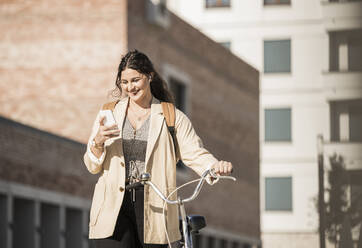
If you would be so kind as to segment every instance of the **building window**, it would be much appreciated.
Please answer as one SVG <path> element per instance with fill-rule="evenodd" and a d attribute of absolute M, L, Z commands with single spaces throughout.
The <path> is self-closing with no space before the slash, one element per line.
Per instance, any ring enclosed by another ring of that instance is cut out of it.
<path fill-rule="evenodd" d="M 40 238 L 41 247 L 51 247 L 58 248 L 61 241 L 60 242 L 60 237 L 61 229 L 60 231 L 61 223 L 60 225 L 61 220 L 60 213 L 60 207 L 54 204 L 45 203 L 41 203 L 40 207 L 41 229 L 41 234 L 42 234 Z"/>
<path fill-rule="evenodd" d="M 174 97 L 176 107 L 183 112 L 189 117 L 191 116 L 191 93 L 192 78 L 186 73 L 179 68 L 174 66 L 170 64 L 162 64 L 162 74 L 168 83 L 168 87 Z"/>
<path fill-rule="evenodd" d="M 168 10 L 167 12 L 167 1 L 165 0 L 159 0 L 157 1 L 146 1 L 146 20 L 152 24 L 154 24 L 164 28 L 168 28 L 170 24 L 170 15 Z"/>
<path fill-rule="evenodd" d="M 269 40 L 264 42 L 264 73 L 291 73 L 291 40 Z"/>
<path fill-rule="evenodd" d="M 265 109 L 265 141 L 291 141 L 291 109 L 289 108 L 283 108 L 279 109 Z"/>
<path fill-rule="evenodd" d="M 13 247 L 16 248 L 27 247 L 31 248 L 35 247 L 35 237 L 36 233 L 35 218 L 35 202 L 29 199 L 15 198 L 13 208 Z"/>
<path fill-rule="evenodd" d="M 172 77 L 171 77 L 169 81 L 170 89 L 175 99 L 175 103 L 177 108 L 182 111 L 185 112 L 186 108 L 186 85 L 180 81 Z"/>
<path fill-rule="evenodd" d="M 292 211 L 292 177 L 266 177 L 265 180 L 265 211 Z"/>
<path fill-rule="evenodd" d="M 357 100 L 339 101 L 330 103 L 331 123 L 331 137 L 333 141 L 339 141 L 362 142 L 362 99 Z"/>
<path fill-rule="evenodd" d="M 85 224 L 86 214 L 89 218 L 89 208 L 90 202 L 86 199 L 75 197 L 69 195 L 46 191 L 41 189 L 35 189 L 31 187 L 10 183 L 5 183 L 12 187 L 1 187 L 2 189 L 10 188 L 10 195 L 6 192 L 0 194 L 0 247 L 9 247 L 12 242 L 12 247 L 17 248 L 30 247 L 28 248 L 39 247 L 50 247 L 54 248 L 65 247 L 69 248 L 80 247 L 89 242 L 88 236 L 85 235 L 88 231 Z M 9 230 L 11 234 L 10 240 L 8 237 Z M 0 187 L 4 184 L 0 179 Z"/>
<path fill-rule="evenodd" d="M 226 7 L 230 7 L 230 0 L 206 0 L 205 3 L 205 7 L 208 8 L 213 8 Z"/>
<path fill-rule="evenodd" d="M 329 33 L 330 51 L 330 71 L 362 71 L 362 63 L 360 58 L 362 57 L 362 28 L 357 30 L 339 31 Z"/>
<path fill-rule="evenodd" d="M 65 242 L 67 247 L 77 248 L 78 247 L 82 247 L 83 238 L 83 226 L 82 228 L 83 220 L 83 214 L 81 209 L 73 208 L 66 208 L 66 217 L 65 215 L 66 229 Z"/>
<path fill-rule="evenodd" d="M 291 4 L 291 0 L 264 0 L 264 5 L 289 5 Z"/>
<path fill-rule="evenodd" d="M 226 48 L 230 50 L 231 46 L 231 42 L 230 41 L 227 41 L 223 42 L 219 42 L 219 44 Z"/>

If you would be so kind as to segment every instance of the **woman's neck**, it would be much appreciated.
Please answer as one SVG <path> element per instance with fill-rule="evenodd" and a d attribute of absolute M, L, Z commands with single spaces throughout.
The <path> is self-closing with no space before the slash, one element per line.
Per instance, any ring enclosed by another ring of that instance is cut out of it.
<path fill-rule="evenodd" d="M 150 94 L 140 101 L 133 101 L 131 98 L 129 104 L 132 108 L 137 109 L 141 109 L 139 108 L 145 109 L 150 108 L 152 102 L 152 98 L 153 98 L 152 94 Z"/>

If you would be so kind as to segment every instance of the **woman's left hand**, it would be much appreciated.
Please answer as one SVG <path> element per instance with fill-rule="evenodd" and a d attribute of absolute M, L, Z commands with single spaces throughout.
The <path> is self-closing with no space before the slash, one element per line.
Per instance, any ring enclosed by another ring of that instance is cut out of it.
<path fill-rule="evenodd" d="M 212 167 L 217 175 L 224 176 L 231 174 L 233 170 L 233 166 L 232 166 L 231 162 L 221 161 L 219 161 L 212 166 Z"/>

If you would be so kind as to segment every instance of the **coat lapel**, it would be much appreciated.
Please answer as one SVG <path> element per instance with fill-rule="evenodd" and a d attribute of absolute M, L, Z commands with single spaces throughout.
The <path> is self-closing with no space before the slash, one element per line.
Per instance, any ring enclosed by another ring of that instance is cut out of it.
<path fill-rule="evenodd" d="M 113 114 L 117 124 L 120 131 L 120 135 L 116 137 L 108 139 L 105 144 L 107 146 L 112 145 L 110 144 L 115 143 L 115 145 L 119 146 L 117 150 L 118 150 L 122 151 L 121 155 L 123 152 L 122 141 L 122 131 L 124 119 L 126 115 L 126 112 L 128 104 L 129 99 L 128 97 L 120 100 L 120 101 L 115 107 L 113 111 Z"/>
<path fill-rule="evenodd" d="M 145 162 L 145 168 L 147 172 L 148 170 L 148 162 L 150 157 L 152 153 L 156 142 L 160 134 L 164 120 L 164 116 L 162 114 L 162 108 L 159 100 L 157 100 L 154 96 L 152 102 L 151 106 L 151 110 L 150 125 L 147 144 Z"/>
<path fill-rule="evenodd" d="M 129 98 L 127 97 L 123 99 L 115 106 L 114 113 L 113 111 L 115 119 L 121 134 L 122 134 L 123 123 L 126 115 L 127 105 L 128 107 Z M 120 135 L 120 136 L 115 139 L 118 139 L 122 137 L 121 135 Z"/>

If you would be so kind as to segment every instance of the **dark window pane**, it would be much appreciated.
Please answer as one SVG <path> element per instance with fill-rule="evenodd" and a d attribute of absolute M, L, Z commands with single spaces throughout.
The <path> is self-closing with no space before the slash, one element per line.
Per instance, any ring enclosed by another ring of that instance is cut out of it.
<path fill-rule="evenodd" d="M 66 211 L 66 248 L 78 248 L 82 246 L 83 237 L 82 220 L 82 211 L 77 209 L 71 208 L 67 208 Z"/>
<path fill-rule="evenodd" d="M 227 248 L 227 241 L 225 239 L 221 239 L 219 242 L 219 248 Z"/>
<path fill-rule="evenodd" d="M 209 236 L 208 239 L 208 246 L 206 247 L 211 248 L 216 248 L 216 241 L 214 237 Z"/>
<path fill-rule="evenodd" d="M 184 112 L 185 112 L 186 104 L 186 88 L 185 84 L 173 78 L 170 78 L 170 89 L 175 99 L 175 103 L 177 108 Z"/>
<path fill-rule="evenodd" d="M 265 141 L 291 141 L 291 109 L 287 108 L 285 109 L 266 109 L 265 112 Z"/>
<path fill-rule="evenodd" d="M 330 102 L 331 137 L 332 141 L 343 141 L 362 142 L 362 100 L 358 99 L 359 100 L 350 100 Z"/>
<path fill-rule="evenodd" d="M 290 40 L 276 40 L 272 41 L 264 41 L 264 72 L 267 73 L 286 73 L 291 72 L 291 44 Z"/>
<path fill-rule="evenodd" d="M 41 239 L 40 244 L 41 242 L 41 248 L 45 248 L 52 247 L 56 248 L 59 247 L 60 243 L 60 211 L 59 207 L 55 205 L 42 203 L 41 206 Z"/>
<path fill-rule="evenodd" d="M 285 4 L 288 5 L 290 4 L 290 0 L 264 0 L 264 5 L 278 5 L 283 4 L 281 5 Z"/>
<path fill-rule="evenodd" d="M 349 43 L 348 46 L 348 62 L 349 70 L 352 71 L 362 71 L 362 59 L 361 61 L 362 55 L 362 39 L 352 43 L 354 42 Z"/>
<path fill-rule="evenodd" d="M 362 142 L 362 105 L 360 106 L 354 106 L 350 108 L 350 113 L 349 111 L 350 117 L 349 123 L 350 133 L 350 140 L 356 142 Z"/>
<path fill-rule="evenodd" d="M 231 248 L 240 248 L 241 245 L 237 242 L 235 240 L 233 243 L 232 241 Z"/>
<path fill-rule="evenodd" d="M 7 199 L 6 195 L 1 195 L 0 193 L 0 247 L 7 247 L 7 234 L 8 224 L 7 217 L 8 213 L 7 208 Z"/>
<path fill-rule="evenodd" d="M 272 178 L 265 178 L 265 210 L 274 211 L 292 211 L 292 177 L 274 177 Z"/>
<path fill-rule="evenodd" d="M 16 198 L 14 199 L 13 212 L 14 217 L 13 222 L 13 247 L 16 248 L 25 248 L 23 247 L 31 248 L 35 247 L 35 236 L 36 232 L 35 227 L 35 205 L 34 201 L 29 200 L 25 199 Z"/>

